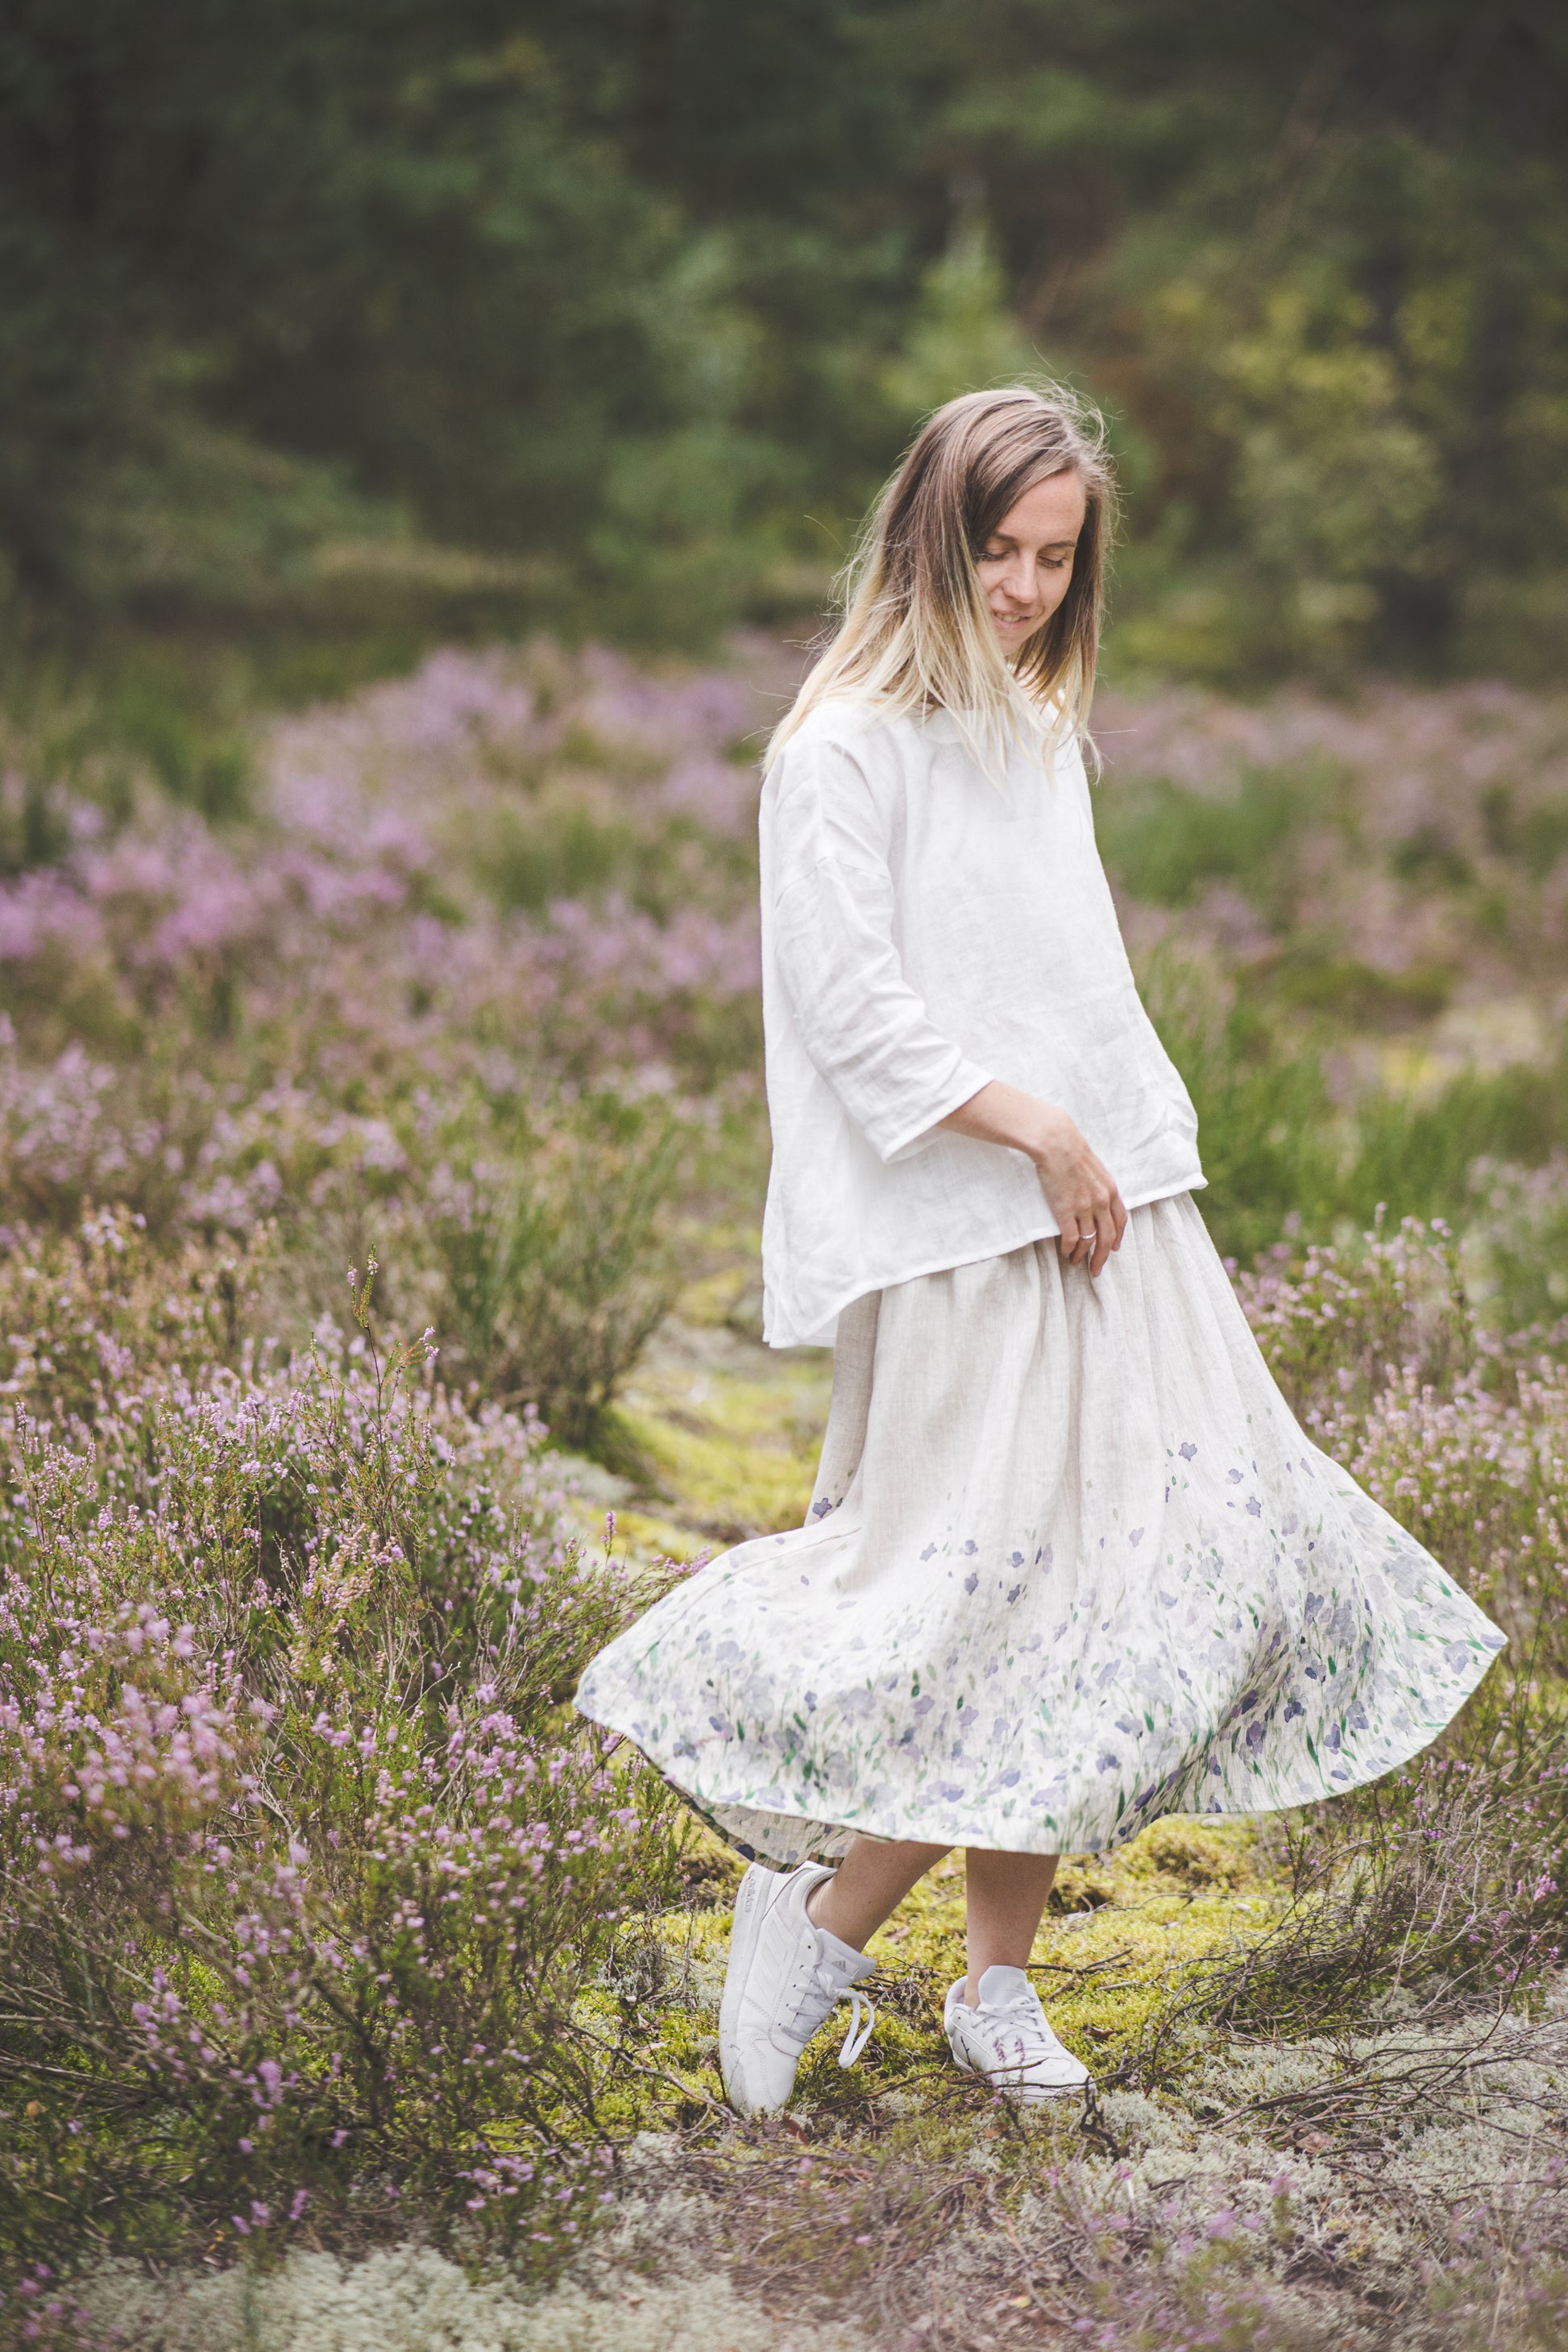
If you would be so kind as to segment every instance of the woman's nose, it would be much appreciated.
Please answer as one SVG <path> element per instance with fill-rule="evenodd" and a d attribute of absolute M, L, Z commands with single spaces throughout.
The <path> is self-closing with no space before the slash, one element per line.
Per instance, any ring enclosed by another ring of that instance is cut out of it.
<path fill-rule="evenodd" d="M 1007 595 L 1016 603 L 1026 604 L 1030 600 L 1033 590 L 1033 566 L 1021 553 L 1009 562 L 1002 576 L 1002 584 Z"/>

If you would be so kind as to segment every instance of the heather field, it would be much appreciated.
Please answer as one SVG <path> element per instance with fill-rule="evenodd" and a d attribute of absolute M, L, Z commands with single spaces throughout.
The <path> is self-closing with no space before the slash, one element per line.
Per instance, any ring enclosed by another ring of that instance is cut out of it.
<path fill-rule="evenodd" d="M 1198 1099 L 1210 1220 L 1266 1352 L 1307 1424 L 1508 1628 L 1510 1649 L 1447 1740 L 1406 1774 L 1319 1814 L 1258 1824 L 1163 1822 L 1114 1858 L 1064 1865 L 1036 1959 L 1051 2015 L 1100 2079 L 1089 2108 L 1024 2121 L 949 2066 L 936 2018 L 962 1940 L 962 1863 L 946 1864 L 877 1940 L 879 2031 L 854 2073 L 824 2033 L 787 2120 L 742 2126 L 722 2107 L 714 2034 L 734 1861 L 566 1703 L 586 1655 L 704 1553 L 805 1511 L 831 1360 L 762 1348 L 756 1256 L 764 1169 L 755 900 L 756 748 L 799 671 L 799 650 L 756 633 L 701 669 L 539 640 L 445 652 L 339 701 L 241 716 L 216 745 L 102 727 L 86 692 L 13 703 L 0 749 L 0 2244 L 4 2341 L 187 2352 L 742 2352 L 1089 2345 L 1106 2352 L 1516 2351 L 1568 2338 L 1568 705 L 1509 685 L 1280 691 L 1247 704 L 1190 687 L 1102 696 L 1098 826 L 1150 1003 Z"/>

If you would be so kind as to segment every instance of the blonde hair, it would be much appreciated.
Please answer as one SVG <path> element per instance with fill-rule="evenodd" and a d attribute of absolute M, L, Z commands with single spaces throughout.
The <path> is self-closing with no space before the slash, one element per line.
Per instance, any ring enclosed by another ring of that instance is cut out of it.
<path fill-rule="evenodd" d="M 1022 386 L 963 394 L 932 414 L 880 494 L 839 583 L 840 624 L 768 745 L 768 762 L 811 711 L 831 698 L 870 699 L 891 716 L 946 709 L 964 729 L 986 768 L 1004 766 L 1010 744 L 1033 728 L 1084 740 L 1093 692 L 1109 549 L 1116 519 L 1115 484 L 1100 414 L 1054 384 L 1043 390 Z M 998 645 L 976 569 L 976 557 L 1019 498 L 1039 482 L 1068 469 L 1079 476 L 1088 507 L 1065 599 L 1008 665 Z"/>

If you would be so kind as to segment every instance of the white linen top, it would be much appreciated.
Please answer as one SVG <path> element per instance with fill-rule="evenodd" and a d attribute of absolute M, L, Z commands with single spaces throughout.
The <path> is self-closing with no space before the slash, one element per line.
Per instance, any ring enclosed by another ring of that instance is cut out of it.
<path fill-rule="evenodd" d="M 1203 1185 L 1194 1108 L 1138 996 L 1095 841 L 1087 779 L 1078 744 L 1015 746 L 1004 779 L 986 773 L 950 714 L 894 718 L 848 699 L 820 706 L 788 740 L 764 779 L 760 812 L 764 1056 L 773 1152 L 763 1226 L 764 1336 L 772 1345 L 831 1344 L 840 1309 L 870 1290 L 1008 1251 L 1058 1231 L 1027 1154 L 935 1126 L 994 1076 L 1067 1109 L 1110 1170 L 1129 1208 Z"/>

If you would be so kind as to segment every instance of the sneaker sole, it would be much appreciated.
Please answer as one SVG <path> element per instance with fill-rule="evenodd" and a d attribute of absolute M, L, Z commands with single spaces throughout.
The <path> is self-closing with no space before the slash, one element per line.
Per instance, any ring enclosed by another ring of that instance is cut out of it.
<path fill-rule="evenodd" d="M 748 1867 L 736 1900 L 720 2017 L 720 2047 L 721 2071 L 727 2097 L 738 2112 L 746 2112 L 739 2101 L 735 2080 L 739 2014 L 763 1925 L 785 1875 L 755 1864 Z"/>

